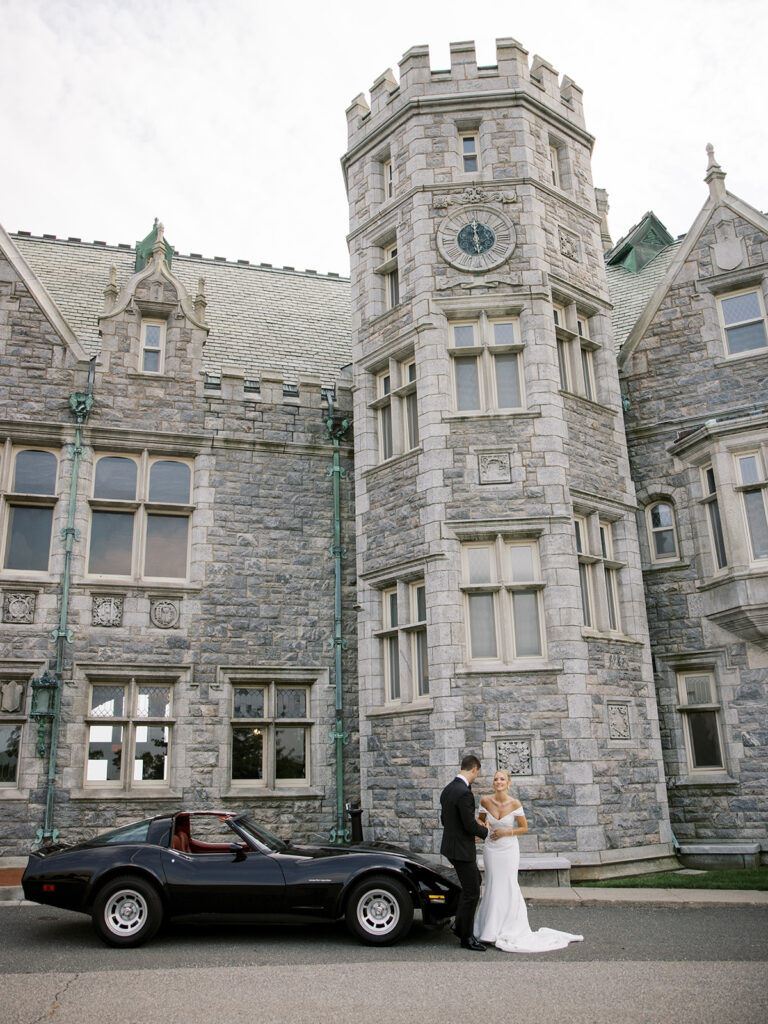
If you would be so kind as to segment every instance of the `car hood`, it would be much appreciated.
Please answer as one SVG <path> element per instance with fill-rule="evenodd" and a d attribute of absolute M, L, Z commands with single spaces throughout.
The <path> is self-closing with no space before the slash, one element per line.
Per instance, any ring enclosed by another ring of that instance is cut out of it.
<path fill-rule="evenodd" d="M 450 869 L 447 870 L 424 857 L 388 843 L 379 841 L 371 841 L 348 846 L 325 846 L 289 843 L 286 852 L 312 857 L 318 859 L 328 857 L 351 856 L 356 855 L 379 856 L 383 855 L 390 856 L 414 863 L 440 874 L 450 877 Z"/>

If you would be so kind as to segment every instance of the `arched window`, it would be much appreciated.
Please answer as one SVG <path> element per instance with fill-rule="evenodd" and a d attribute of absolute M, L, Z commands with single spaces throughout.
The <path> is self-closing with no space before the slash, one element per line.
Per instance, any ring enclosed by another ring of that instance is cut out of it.
<path fill-rule="evenodd" d="M 679 556 L 679 548 L 675 523 L 674 507 L 670 502 L 658 501 L 646 507 L 646 515 L 650 550 L 652 561 L 657 562 L 676 560 Z"/>

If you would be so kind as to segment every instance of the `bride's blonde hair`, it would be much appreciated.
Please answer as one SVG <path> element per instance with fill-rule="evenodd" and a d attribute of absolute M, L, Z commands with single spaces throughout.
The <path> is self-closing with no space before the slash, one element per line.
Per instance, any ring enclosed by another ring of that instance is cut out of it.
<path fill-rule="evenodd" d="M 506 777 L 507 783 L 508 788 L 511 784 L 511 776 L 509 771 L 501 768 L 497 768 L 494 774 L 502 774 Z"/>

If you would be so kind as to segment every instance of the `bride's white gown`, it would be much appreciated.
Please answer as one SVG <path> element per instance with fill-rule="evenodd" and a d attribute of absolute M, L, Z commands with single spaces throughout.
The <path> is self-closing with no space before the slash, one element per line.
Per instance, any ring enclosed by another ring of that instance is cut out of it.
<path fill-rule="evenodd" d="M 493 943 L 500 949 L 507 952 L 528 953 L 548 951 L 564 948 L 572 941 L 582 941 L 584 937 L 544 927 L 533 933 L 529 926 L 526 906 L 518 882 L 520 850 L 517 836 L 504 836 L 496 840 L 486 839 L 482 848 L 485 871 L 484 893 L 475 918 L 474 934 L 482 942 Z M 483 807 L 487 815 L 487 824 L 491 830 L 496 827 L 511 828 L 515 826 L 514 817 L 525 815 L 521 807 L 498 819 Z"/>

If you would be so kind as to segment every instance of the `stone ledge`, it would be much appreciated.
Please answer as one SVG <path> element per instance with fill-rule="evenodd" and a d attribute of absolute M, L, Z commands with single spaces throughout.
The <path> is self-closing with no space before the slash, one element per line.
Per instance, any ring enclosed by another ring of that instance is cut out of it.
<path fill-rule="evenodd" d="M 710 842 L 708 843 L 686 843 L 679 846 L 679 859 L 686 867 L 703 869 L 756 868 L 761 865 L 761 842 Z"/>

